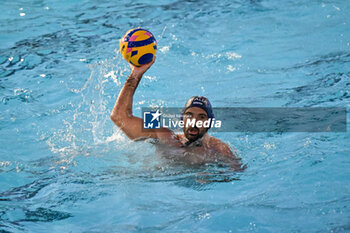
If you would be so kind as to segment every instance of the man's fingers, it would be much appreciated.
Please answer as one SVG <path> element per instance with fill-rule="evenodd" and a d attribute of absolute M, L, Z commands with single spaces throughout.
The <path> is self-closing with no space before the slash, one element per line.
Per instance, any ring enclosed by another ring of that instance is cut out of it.
<path fill-rule="evenodd" d="M 148 63 L 140 67 L 140 68 L 145 70 L 145 71 L 149 69 L 153 64 L 155 61 L 155 55 L 152 60 Z"/>
<path fill-rule="evenodd" d="M 131 64 L 129 64 L 130 66 L 131 72 L 136 75 L 141 76 L 152 66 L 155 61 L 156 57 L 154 56 L 152 60 L 151 62 L 150 60 L 150 62 L 139 67 L 135 66 Z"/>
<path fill-rule="evenodd" d="M 132 63 L 129 63 L 131 70 L 136 69 L 147 69 L 151 66 L 152 66 L 155 61 L 156 57 L 154 55 L 153 58 L 150 62 L 140 66 L 139 67 L 131 64 Z"/>
<path fill-rule="evenodd" d="M 153 64 L 155 61 L 156 57 L 154 55 L 153 58 L 149 63 L 146 64 L 149 68 L 152 64 L 153 66 Z"/>

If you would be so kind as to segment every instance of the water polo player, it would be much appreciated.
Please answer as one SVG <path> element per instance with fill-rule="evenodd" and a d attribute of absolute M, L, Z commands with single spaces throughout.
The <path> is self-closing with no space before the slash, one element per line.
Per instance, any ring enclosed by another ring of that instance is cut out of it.
<path fill-rule="evenodd" d="M 192 126 L 186 127 L 186 121 L 195 119 L 195 121 L 204 121 L 214 117 L 211 105 L 208 99 L 197 96 L 190 98 L 185 105 L 183 118 L 185 127 L 183 129 L 184 134 L 180 135 L 175 134 L 172 130 L 165 128 L 143 130 L 143 119 L 136 117 L 132 114 L 133 96 L 138 85 L 144 73 L 151 67 L 155 60 L 155 58 L 149 63 L 139 67 L 130 64 L 131 72 L 119 94 L 112 111 L 110 118 L 131 140 L 142 140 L 150 138 L 156 139 L 157 152 L 161 147 L 162 154 L 175 160 L 179 160 L 188 162 L 192 164 L 203 164 L 213 162 L 223 162 L 228 164 L 233 168 L 239 170 L 241 167 L 240 159 L 238 159 L 227 144 L 208 134 L 209 128 Z M 176 151 L 172 149 L 177 148 Z"/>

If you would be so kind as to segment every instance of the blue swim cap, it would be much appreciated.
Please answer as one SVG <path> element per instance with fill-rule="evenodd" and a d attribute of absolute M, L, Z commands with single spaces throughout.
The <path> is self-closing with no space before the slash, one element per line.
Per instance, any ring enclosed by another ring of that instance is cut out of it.
<path fill-rule="evenodd" d="M 202 109 L 207 113 L 209 119 L 210 117 L 211 121 L 214 117 L 215 119 L 214 113 L 213 113 L 211 104 L 207 98 L 202 96 L 193 96 L 186 102 L 185 106 L 182 111 L 182 114 L 184 114 L 187 109 L 193 107 L 198 107 Z M 183 119 L 182 116 L 181 119 Z"/>

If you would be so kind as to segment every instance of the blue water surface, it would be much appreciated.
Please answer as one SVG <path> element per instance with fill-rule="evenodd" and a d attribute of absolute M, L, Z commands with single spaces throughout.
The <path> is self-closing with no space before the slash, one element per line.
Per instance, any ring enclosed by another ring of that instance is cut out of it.
<path fill-rule="evenodd" d="M 110 120 L 109 116 L 119 92 L 129 73 L 128 65 L 117 52 L 119 40 L 127 30 L 136 27 L 148 28 L 157 38 L 159 47 L 155 64 L 145 75 L 134 96 L 134 114 L 141 117 L 141 107 L 157 106 L 181 107 L 190 96 L 199 95 L 207 96 L 214 107 L 350 107 L 350 2 L 331 0 L 238 0 L 208 1 L 204 0 L 118 1 L 70 1 L 66 0 L 18 1 L 2 0 L 0 19 L 0 232 L 345 232 L 350 231 L 350 162 L 349 133 L 212 133 L 235 149 L 248 168 L 242 173 L 233 173 L 214 165 L 198 167 L 172 166 L 157 156 L 154 147 L 148 142 L 130 142 Z"/>

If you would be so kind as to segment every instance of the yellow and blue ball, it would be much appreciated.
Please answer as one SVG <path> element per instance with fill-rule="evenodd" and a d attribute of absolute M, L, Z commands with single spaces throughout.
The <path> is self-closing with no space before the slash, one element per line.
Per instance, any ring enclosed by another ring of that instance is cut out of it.
<path fill-rule="evenodd" d="M 152 60 L 156 53 L 157 49 L 157 42 L 155 38 L 152 33 L 144 29 L 139 28 L 135 28 L 130 30 L 125 34 L 123 38 L 120 39 L 120 51 L 124 59 L 133 65 L 137 66 L 141 66 L 148 63 Z"/>

